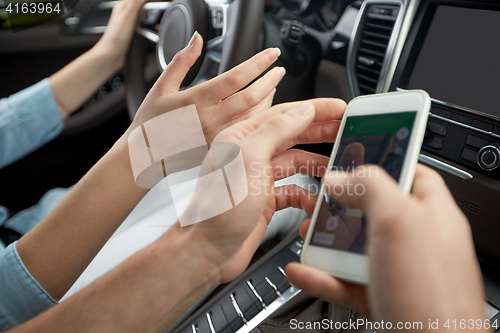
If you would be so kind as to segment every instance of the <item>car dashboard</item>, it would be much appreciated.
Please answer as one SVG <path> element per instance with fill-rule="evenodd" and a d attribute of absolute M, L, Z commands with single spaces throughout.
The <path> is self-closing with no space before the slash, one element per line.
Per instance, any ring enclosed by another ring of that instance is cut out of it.
<path fill-rule="evenodd" d="M 500 156 L 500 110 L 495 102 L 500 73 L 498 33 L 500 29 L 500 3 L 494 0 L 267 0 L 265 10 L 259 48 L 279 47 L 283 54 L 275 65 L 287 67 L 287 74 L 276 91 L 275 103 L 319 97 L 336 97 L 348 101 L 357 96 L 413 89 L 425 89 L 432 98 L 431 111 L 419 162 L 439 171 L 458 204 L 470 222 L 476 250 L 483 272 L 489 317 L 499 319 L 500 297 L 500 247 L 497 239 L 500 235 Z M 260 332 L 258 324 L 301 292 L 287 283 L 283 268 L 289 261 L 299 261 L 302 243 L 297 233 L 282 241 L 269 253 L 250 266 L 242 276 L 220 290 L 206 302 L 180 320 L 169 332 L 181 333 Z M 14 55 L 30 47 L 32 51 L 40 51 L 53 44 L 57 51 L 67 48 L 78 39 L 85 50 L 97 41 L 97 35 L 103 32 L 110 12 L 116 1 L 82 1 L 73 16 L 40 27 L 59 37 L 50 39 L 16 37 L 16 43 L 8 34 L 0 34 L 0 42 L 9 46 L 0 51 L 0 56 Z M 84 107 L 91 108 L 107 104 L 120 111 L 125 105 L 121 73 L 117 73 Z M 40 71 L 40 79 L 61 65 L 52 63 L 52 53 L 35 63 L 30 71 Z M 323 144 L 305 148 L 330 156 L 332 144 Z M 5 81 L 0 87 L 6 95 L 22 88 Z M 14 67 L 6 76 L 14 76 Z M 89 19 L 86 13 L 97 13 Z M 141 17 L 143 23 L 151 17 Z"/>
<path fill-rule="evenodd" d="M 410 89 L 425 89 L 432 97 L 432 107 L 420 156 L 420 162 L 431 167 L 441 174 L 459 206 L 470 221 L 475 246 L 482 268 L 487 298 L 486 307 L 489 319 L 497 318 L 500 305 L 499 261 L 500 253 L 497 238 L 500 234 L 500 209 L 497 203 L 500 193 L 500 114 L 495 102 L 500 66 L 496 59 L 499 49 L 495 35 L 500 28 L 500 4 L 494 1 L 440 0 L 367 0 L 363 2 L 329 1 L 270 1 L 267 7 L 267 18 L 280 24 L 284 47 L 299 47 L 286 40 L 289 36 L 307 44 L 307 38 L 313 39 L 318 46 L 316 50 L 322 55 L 313 86 L 315 96 L 341 97 L 347 100 L 357 96 Z M 253 266 L 224 293 L 219 300 L 234 295 L 236 285 L 252 278 Z M 252 320 L 256 313 L 233 332 L 260 332 Z M 182 332 L 201 332 L 195 320 L 183 327 Z M 202 307 L 195 315 L 210 321 L 210 307 Z M 298 240 L 294 238 L 281 246 L 286 250 L 295 245 Z M 284 291 L 288 288 L 296 293 L 292 286 L 282 285 Z M 279 266 L 270 268 L 279 273 Z M 345 66 L 345 72 L 337 69 Z"/>

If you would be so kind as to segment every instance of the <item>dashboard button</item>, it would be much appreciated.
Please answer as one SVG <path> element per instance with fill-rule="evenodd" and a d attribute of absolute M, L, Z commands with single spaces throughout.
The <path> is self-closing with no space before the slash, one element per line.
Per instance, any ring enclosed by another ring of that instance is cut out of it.
<path fill-rule="evenodd" d="M 461 114 L 454 113 L 452 116 L 452 120 L 454 120 L 463 124 L 471 125 L 472 123 L 472 118 L 470 118 L 465 116 L 459 115 Z"/>
<path fill-rule="evenodd" d="M 183 333 L 193 333 L 193 330 L 191 325 L 190 325 L 187 327 L 182 331 L 180 332 Z"/>
<path fill-rule="evenodd" d="M 500 126 L 495 126 L 494 130 L 493 128 L 493 133 L 498 134 L 496 135 L 500 135 Z"/>
<path fill-rule="evenodd" d="M 447 118 L 452 118 L 453 113 L 449 111 L 439 107 L 435 106 L 433 107 L 432 108 L 431 113 Z"/>
<path fill-rule="evenodd" d="M 492 132 L 494 128 L 494 126 L 490 124 L 480 121 L 474 119 L 472 123 L 472 127 L 474 127 L 488 132 Z"/>
<path fill-rule="evenodd" d="M 214 327 L 215 332 L 220 333 L 231 333 L 233 332 L 229 326 L 229 324 L 224 314 L 220 305 L 217 305 L 210 310 L 210 315 L 213 327 Z"/>
<path fill-rule="evenodd" d="M 264 281 L 255 286 L 255 288 L 258 293 L 262 298 L 265 304 L 268 305 L 272 303 L 278 297 L 274 289 L 270 286 L 268 282 L 264 280 Z"/>
<path fill-rule="evenodd" d="M 204 314 L 196 321 L 197 331 L 197 333 L 211 333 L 211 330 L 208 323 L 208 320 L 205 314 Z"/>
<path fill-rule="evenodd" d="M 246 320 L 250 320 L 258 314 L 262 308 L 259 303 L 260 309 L 258 308 L 256 304 L 258 301 L 254 296 L 255 304 L 252 300 L 249 295 L 244 288 L 245 286 L 249 289 L 246 285 L 239 288 L 233 293 L 236 301 L 244 316 Z"/>
<path fill-rule="evenodd" d="M 477 163 L 477 158 L 478 152 L 475 150 L 470 149 L 468 148 L 464 148 L 461 155 L 461 158 L 465 160 L 473 163 Z"/>
<path fill-rule="evenodd" d="M 427 134 L 424 139 L 424 145 L 426 145 L 432 148 L 437 149 L 441 149 L 443 145 L 443 139 L 431 133 L 427 133 Z"/>
<path fill-rule="evenodd" d="M 496 169 L 500 164 L 500 144 L 496 144 L 492 145 L 488 145 L 482 148 L 478 153 L 477 162 L 482 169 L 489 171 Z"/>
<path fill-rule="evenodd" d="M 283 273 L 278 270 L 276 270 L 276 272 L 270 275 L 269 278 L 274 285 L 278 288 L 279 292 L 283 293 L 285 291 L 290 287 L 290 285 L 283 274 Z"/>
<path fill-rule="evenodd" d="M 480 138 L 469 134 L 466 140 L 466 144 L 473 147 L 480 149 L 485 146 L 491 143 L 491 141 Z"/>
<path fill-rule="evenodd" d="M 427 126 L 427 130 L 430 132 L 443 136 L 445 136 L 447 132 L 447 130 L 446 126 L 436 123 L 437 122 L 428 121 Z"/>
<path fill-rule="evenodd" d="M 227 321 L 233 332 L 235 332 L 241 328 L 244 324 L 242 320 L 236 311 L 235 307 L 234 307 L 230 298 L 229 295 L 227 295 L 221 299 L 220 304 Z"/>

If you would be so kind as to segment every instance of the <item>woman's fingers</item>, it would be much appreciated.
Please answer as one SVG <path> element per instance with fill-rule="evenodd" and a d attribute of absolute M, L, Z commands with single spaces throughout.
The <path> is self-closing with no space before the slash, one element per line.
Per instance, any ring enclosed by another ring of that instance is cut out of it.
<path fill-rule="evenodd" d="M 342 281 L 318 269 L 297 263 L 290 263 L 286 268 L 287 279 L 295 286 L 310 296 L 320 298 L 328 302 L 342 305 L 351 308 L 365 316 L 369 316 L 369 310 L 366 295 L 366 291 L 365 286 L 357 285 Z"/>
<path fill-rule="evenodd" d="M 277 48 L 271 48 L 263 51 L 229 71 L 222 74 L 209 81 L 202 84 L 196 87 L 196 93 L 199 103 L 206 105 L 212 105 L 234 94 L 246 86 L 261 74 L 279 58 L 281 51 Z M 270 89 L 268 93 L 272 90 Z"/>
<path fill-rule="evenodd" d="M 195 32 L 187 46 L 176 54 L 165 70 L 163 72 L 158 79 L 153 88 L 158 95 L 163 95 L 179 91 L 181 85 L 186 75 L 201 54 L 203 43 L 203 39 L 199 33 Z"/>
<path fill-rule="evenodd" d="M 329 158 L 326 156 L 321 155 L 296 149 L 291 149 L 272 158 L 271 162 L 273 167 L 274 180 L 277 181 L 299 173 L 305 175 L 320 177 L 323 177 L 326 172 L 328 166 Z"/>
<path fill-rule="evenodd" d="M 285 74 L 285 70 L 282 66 L 271 70 L 265 75 L 247 88 L 238 92 L 225 100 L 220 104 L 220 108 L 226 112 L 220 114 L 226 118 L 221 121 L 225 121 L 239 115 L 246 111 L 251 109 L 257 105 L 263 100 L 270 95 L 270 94 L 276 87 L 282 79 Z"/>

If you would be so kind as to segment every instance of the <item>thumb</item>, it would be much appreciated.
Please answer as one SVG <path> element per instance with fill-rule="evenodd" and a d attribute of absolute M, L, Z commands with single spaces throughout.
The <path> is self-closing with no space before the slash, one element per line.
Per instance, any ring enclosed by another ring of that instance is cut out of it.
<path fill-rule="evenodd" d="M 362 165 L 351 171 L 333 171 L 324 178 L 325 189 L 329 194 L 337 199 L 342 203 L 352 208 L 362 209 L 371 220 L 378 220 L 388 212 L 399 207 L 399 203 L 405 197 L 399 188 L 397 183 L 384 169 L 379 166 L 373 165 Z M 388 207 L 381 210 L 380 207 Z"/>
<path fill-rule="evenodd" d="M 264 157 L 271 158 L 277 150 L 287 142 L 296 139 L 300 134 L 306 130 L 309 125 L 313 122 L 315 114 L 315 108 L 313 104 L 309 102 L 303 102 L 298 105 L 286 113 L 273 116 L 269 118 L 253 132 L 249 139 L 252 145 L 262 153 Z"/>
<path fill-rule="evenodd" d="M 162 95 L 178 91 L 185 77 L 190 69 L 199 57 L 201 53 L 203 45 L 203 39 L 199 33 L 195 32 L 192 37 L 187 46 L 176 54 L 160 76 L 155 85 L 157 92 Z"/>

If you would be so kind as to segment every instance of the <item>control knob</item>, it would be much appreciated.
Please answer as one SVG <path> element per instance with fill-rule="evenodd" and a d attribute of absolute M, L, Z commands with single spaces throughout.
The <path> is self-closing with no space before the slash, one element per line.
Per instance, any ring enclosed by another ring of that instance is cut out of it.
<path fill-rule="evenodd" d="M 479 152 L 477 156 L 477 161 L 479 166 L 483 169 L 489 171 L 496 169 L 500 164 L 500 144 L 490 144 L 492 145 L 487 145 L 482 148 Z"/>

